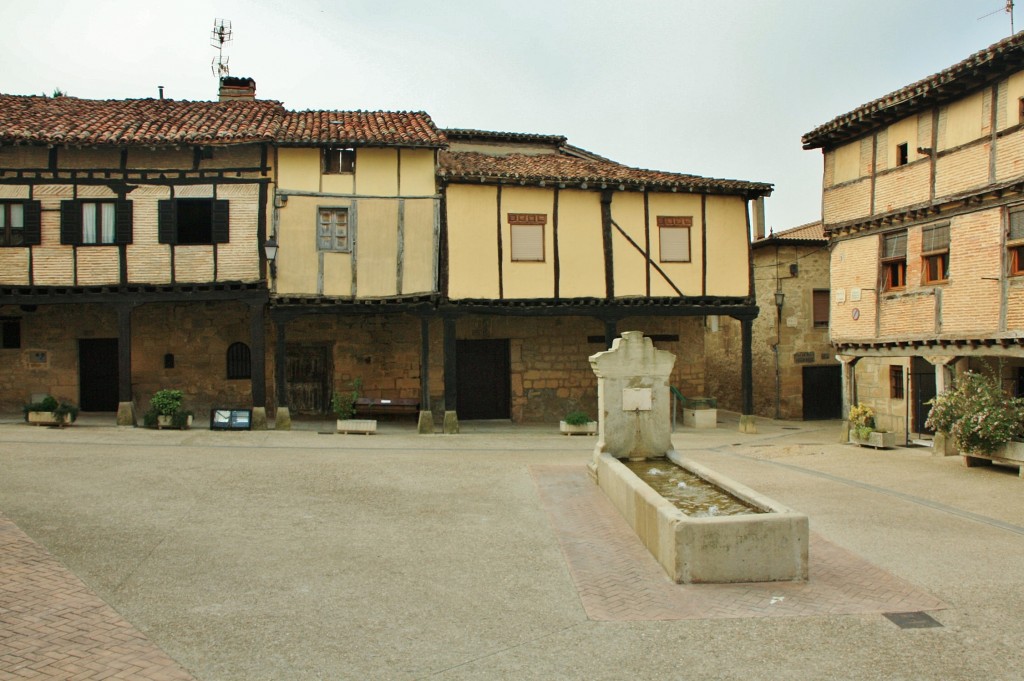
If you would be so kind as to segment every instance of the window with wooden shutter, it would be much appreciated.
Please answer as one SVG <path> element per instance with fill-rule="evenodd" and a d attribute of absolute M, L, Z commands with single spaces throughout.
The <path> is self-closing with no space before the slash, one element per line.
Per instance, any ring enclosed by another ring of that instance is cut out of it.
<path fill-rule="evenodd" d="M 883 273 L 883 290 L 903 289 L 906 285 L 906 253 L 907 235 L 906 231 L 902 231 L 883 235 L 882 259 L 881 261 Z"/>
<path fill-rule="evenodd" d="M 828 327 L 830 314 L 830 290 L 814 290 L 812 294 L 813 296 L 813 327 Z"/>
<path fill-rule="evenodd" d="M 162 200 L 158 202 L 158 239 L 160 243 L 179 244 L 208 244 L 228 242 L 230 237 L 230 204 L 229 200 L 199 199 L 180 199 Z"/>
<path fill-rule="evenodd" d="M 22 246 L 27 245 L 26 240 L 26 207 L 24 202 L 18 201 L 0 202 L 0 246 Z"/>
<path fill-rule="evenodd" d="M 923 283 L 927 284 L 948 281 L 949 270 L 950 225 L 946 224 L 922 228 Z"/>
<path fill-rule="evenodd" d="M 659 230 L 659 261 L 664 262 L 690 262 L 691 258 L 690 239 L 690 233 L 693 220 L 692 216 L 657 216 L 657 223 Z"/>
<path fill-rule="evenodd" d="M 318 209 L 317 234 L 317 247 L 318 251 L 343 252 L 351 252 L 351 243 L 349 237 L 349 209 L 345 207 L 322 207 Z"/>
<path fill-rule="evenodd" d="M 904 374 L 902 366 L 891 365 L 890 368 L 890 399 L 904 399 Z"/>
<path fill-rule="evenodd" d="M 544 229 L 547 219 L 547 214 L 509 213 L 508 220 L 510 225 L 511 243 L 511 261 L 516 262 L 543 262 L 545 258 Z"/>
<path fill-rule="evenodd" d="M 1009 230 L 1007 238 L 1007 251 L 1010 275 L 1024 275 L 1024 208 L 1018 208 L 1009 211 Z"/>
<path fill-rule="evenodd" d="M 235 342 L 228 347 L 226 358 L 227 379 L 247 379 L 251 377 L 251 353 L 248 345 L 242 342 Z"/>

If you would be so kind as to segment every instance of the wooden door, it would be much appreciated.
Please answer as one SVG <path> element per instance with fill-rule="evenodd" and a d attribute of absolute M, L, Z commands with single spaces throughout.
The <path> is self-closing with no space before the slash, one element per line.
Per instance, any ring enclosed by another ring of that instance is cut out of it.
<path fill-rule="evenodd" d="M 842 418 L 841 366 L 805 366 L 803 370 L 802 382 L 803 420 L 833 419 Z"/>
<path fill-rule="evenodd" d="M 913 395 L 913 421 L 910 428 L 911 432 L 922 434 L 933 434 L 934 430 L 927 428 L 925 424 L 931 409 L 930 401 L 937 395 L 937 385 L 935 373 L 935 366 L 923 358 L 913 357 L 911 367 L 911 388 Z"/>
<path fill-rule="evenodd" d="M 321 345 L 295 345 L 289 344 L 286 348 L 286 380 L 289 410 L 294 415 L 324 415 L 329 413 L 332 387 L 332 365 L 330 347 Z"/>
<path fill-rule="evenodd" d="M 79 339 L 79 406 L 82 411 L 117 411 L 119 401 L 118 386 L 119 382 L 118 361 L 118 341 L 115 337 L 104 339 Z"/>
<path fill-rule="evenodd" d="M 510 353 L 508 339 L 490 339 L 486 340 L 458 340 L 456 344 L 456 365 L 457 411 L 460 419 L 509 419 L 511 398 Z"/>

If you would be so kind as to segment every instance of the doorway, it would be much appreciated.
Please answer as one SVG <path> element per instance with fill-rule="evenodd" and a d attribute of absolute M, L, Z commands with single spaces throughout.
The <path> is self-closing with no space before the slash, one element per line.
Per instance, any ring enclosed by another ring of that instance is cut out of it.
<path fill-rule="evenodd" d="M 510 349 L 509 339 L 490 339 L 486 340 L 456 340 L 456 370 L 457 410 L 460 419 L 472 420 L 489 419 L 509 419 L 511 398 Z"/>
<path fill-rule="evenodd" d="M 910 430 L 919 434 L 934 434 L 934 430 L 927 428 L 925 423 L 932 407 L 927 403 L 937 395 L 935 371 L 935 366 L 923 358 L 913 357 L 911 365 L 911 389 L 913 393 L 913 421 Z"/>
<path fill-rule="evenodd" d="M 842 401 L 841 366 L 804 366 L 802 374 L 802 386 L 803 420 L 837 419 L 842 417 Z"/>
<path fill-rule="evenodd" d="M 115 337 L 104 339 L 79 339 L 79 406 L 82 411 L 93 411 L 104 412 L 117 411 L 119 398 L 118 341 Z"/>
<path fill-rule="evenodd" d="M 330 347 L 323 345 L 309 345 L 287 344 L 286 349 L 286 360 L 285 371 L 289 411 L 294 415 L 323 415 L 328 413 L 330 409 L 332 386 L 332 360 Z"/>

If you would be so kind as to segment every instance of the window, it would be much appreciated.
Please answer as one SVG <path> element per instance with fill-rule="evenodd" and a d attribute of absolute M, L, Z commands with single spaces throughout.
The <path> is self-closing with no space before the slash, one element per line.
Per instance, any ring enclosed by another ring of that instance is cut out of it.
<path fill-rule="evenodd" d="M 1009 271 L 1011 275 L 1024 275 L 1024 208 L 1013 210 L 1009 213 L 1009 230 L 1007 242 L 1009 261 Z"/>
<path fill-rule="evenodd" d="M 251 376 L 251 368 L 250 349 L 245 343 L 239 342 L 235 342 L 229 346 L 226 357 L 227 375 L 227 379 L 249 379 Z"/>
<path fill-rule="evenodd" d="M 812 294 L 813 296 L 813 326 L 816 328 L 827 328 L 829 324 L 830 306 L 830 290 L 814 290 Z"/>
<path fill-rule="evenodd" d="M 229 241 L 229 201 L 210 199 L 172 199 L 158 201 L 158 239 L 160 243 L 175 244 L 202 244 L 225 243 Z"/>
<path fill-rule="evenodd" d="M 890 399 L 904 399 L 904 391 L 903 366 L 890 366 L 889 376 L 890 384 Z"/>
<path fill-rule="evenodd" d="M 906 165 L 909 161 L 909 156 L 908 143 L 896 144 L 896 166 L 901 166 Z"/>
<path fill-rule="evenodd" d="M 923 283 L 927 284 L 948 281 L 949 271 L 949 253 L 950 237 L 949 224 L 922 228 Z"/>
<path fill-rule="evenodd" d="M 883 290 L 903 289 L 906 284 L 906 246 L 907 234 L 905 230 L 897 233 L 883 235 L 883 252 L 882 257 L 883 279 Z"/>
<path fill-rule="evenodd" d="M 1021 97 L 1018 101 L 1018 123 L 1024 123 L 1024 97 Z"/>
<path fill-rule="evenodd" d="M 0 348 L 9 349 L 21 348 L 21 320 L 18 318 L 0 318 Z"/>
<path fill-rule="evenodd" d="M 352 247 L 349 236 L 349 208 L 320 208 L 318 212 L 317 239 L 317 247 L 319 251 L 350 252 Z"/>
<path fill-rule="evenodd" d="M 693 220 L 692 216 L 657 216 L 657 223 L 659 230 L 659 250 L 661 262 L 690 262 L 690 232 Z"/>
<path fill-rule="evenodd" d="M 511 261 L 516 262 L 543 262 L 545 258 L 544 237 L 544 230 L 547 220 L 547 214 L 517 213 L 509 213 L 507 217 L 510 225 L 511 241 Z"/>
<path fill-rule="evenodd" d="M 38 201 L 0 201 L 0 246 L 24 246 L 40 244 L 40 205 Z"/>
<path fill-rule="evenodd" d="M 61 243 L 77 245 L 107 245 L 119 243 L 131 243 L 132 239 L 133 205 L 131 201 L 115 200 L 100 201 L 84 200 L 61 201 Z"/>
<path fill-rule="evenodd" d="M 351 148 L 339 148 L 332 147 L 323 149 L 323 174 L 354 173 L 355 167 L 355 150 Z"/>

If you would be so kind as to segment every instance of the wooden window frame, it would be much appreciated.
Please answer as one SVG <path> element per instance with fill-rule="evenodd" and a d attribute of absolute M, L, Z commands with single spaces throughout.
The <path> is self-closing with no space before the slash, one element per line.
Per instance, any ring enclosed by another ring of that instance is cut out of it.
<path fill-rule="evenodd" d="M 319 206 L 317 210 L 315 235 L 316 239 L 316 247 L 318 252 L 333 253 L 352 253 L 353 213 L 350 206 Z M 324 213 L 332 214 L 333 218 L 328 224 L 330 228 L 329 233 L 325 233 Z M 340 221 L 336 218 L 344 214 L 344 234 L 339 236 L 339 229 Z M 325 239 L 330 239 L 330 243 L 326 245 Z"/>
<path fill-rule="evenodd" d="M 882 291 L 904 290 L 906 286 L 906 247 L 907 231 L 903 231 L 886 234 L 882 234 L 882 256 L 881 260 L 882 274 Z M 903 245 L 902 254 L 886 255 L 886 245 L 888 238 L 903 235 Z"/>
<path fill-rule="evenodd" d="M 933 225 L 922 228 L 922 250 L 926 243 L 928 233 L 944 229 L 946 238 L 943 246 L 937 247 L 922 251 L 922 284 L 927 285 L 947 283 L 949 276 L 950 240 L 950 226 L 948 222 L 940 225 Z"/>
<path fill-rule="evenodd" d="M 323 174 L 354 174 L 356 165 L 356 152 L 354 148 L 348 147 L 324 147 L 322 154 L 322 170 Z"/>
<path fill-rule="evenodd" d="M 177 245 L 209 245 L 230 242 L 230 200 L 207 198 L 189 198 L 158 200 L 158 243 Z M 200 225 L 197 229 L 194 225 L 189 225 L 189 231 L 184 232 L 188 239 L 183 239 L 182 222 L 189 218 L 189 213 L 202 213 L 202 210 L 194 210 L 190 207 L 199 207 L 201 202 L 206 202 L 209 207 L 208 216 L 209 226 Z M 195 235 L 201 230 L 204 232 L 209 229 L 209 239 L 199 238 Z M 190 206 L 188 211 L 181 211 L 183 206 Z"/>
<path fill-rule="evenodd" d="M 542 263 L 546 261 L 546 232 L 547 214 L 537 213 L 508 213 L 507 218 L 509 226 L 510 262 L 535 263 Z M 517 234 L 523 234 L 522 230 L 528 230 L 532 231 L 540 229 L 540 250 L 539 257 L 523 257 L 522 247 L 517 247 L 517 242 L 525 237 L 517 238 Z"/>
<path fill-rule="evenodd" d="M 1008 276 L 1024 276 L 1024 207 L 1020 206 L 1008 211 L 1007 218 L 1007 240 L 1006 244 L 1008 260 Z M 1021 223 L 1015 233 L 1013 219 L 1015 215 L 1021 216 Z"/>
<path fill-rule="evenodd" d="M 905 142 L 896 145 L 896 167 L 907 165 L 909 162 L 909 143 Z"/>
<path fill-rule="evenodd" d="M 828 328 L 830 320 L 830 289 L 814 289 L 812 292 L 812 323 L 814 328 Z M 824 315 L 824 319 L 818 315 L 819 308 L 818 299 L 823 293 L 825 298 Z"/>
<path fill-rule="evenodd" d="M 109 246 L 117 243 L 117 202 L 113 200 L 84 200 L 79 202 L 82 213 L 82 220 L 80 238 L 79 244 L 93 246 Z M 97 230 L 95 240 L 90 241 L 86 240 L 84 218 L 87 207 L 92 209 L 96 214 L 96 226 Z M 109 225 L 110 229 L 110 234 L 112 238 L 108 241 L 103 240 L 103 205 L 109 205 L 113 207 L 113 212 L 112 216 L 113 222 Z"/>
<path fill-rule="evenodd" d="M 0 248 L 10 247 L 17 248 L 39 245 L 41 241 L 41 205 L 39 201 L 23 199 L 6 200 L 0 200 Z M 13 225 L 13 209 L 14 205 L 21 206 L 21 224 L 18 228 Z M 16 234 L 18 238 L 14 244 Z"/>
<path fill-rule="evenodd" d="M 901 400 L 905 399 L 904 380 L 904 367 L 901 365 L 890 365 L 889 369 L 890 399 L 896 399 Z"/>
<path fill-rule="evenodd" d="M 1020 97 L 1018 100 L 1018 124 L 1024 124 L 1024 97 Z"/>
<path fill-rule="evenodd" d="M 60 242 L 65 245 L 106 247 L 133 242 L 133 204 L 132 200 L 110 199 L 61 200 L 60 209 Z M 86 241 L 84 230 L 84 211 L 91 204 L 98 213 L 98 235 L 96 241 Z M 105 242 L 99 239 L 102 232 L 102 210 L 101 205 L 113 205 L 113 241 Z"/>
<path fill-rule="evenodd" d="M 657 216 L 656 223 L 659 230 L 659 263 L 692 263 L 692 238 L 693 216 Z M 665 253 L 665 236 L 675 231 L 681 231 L 685 232 L 686 258 L 667 257 Z"/>

